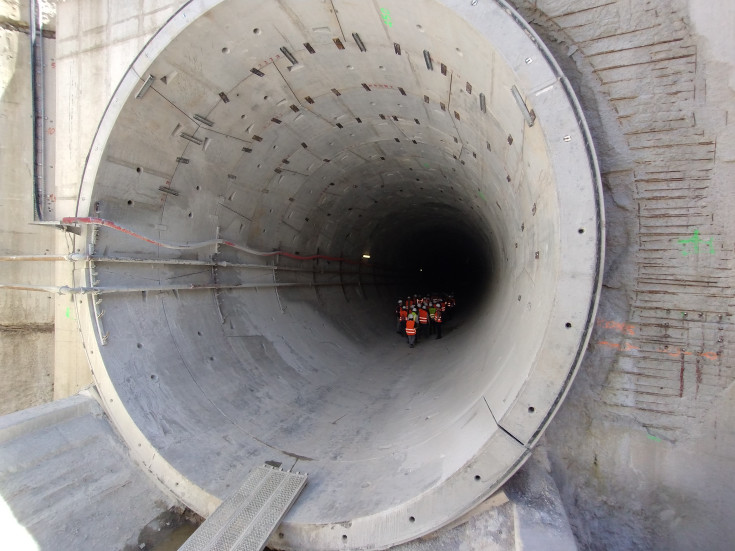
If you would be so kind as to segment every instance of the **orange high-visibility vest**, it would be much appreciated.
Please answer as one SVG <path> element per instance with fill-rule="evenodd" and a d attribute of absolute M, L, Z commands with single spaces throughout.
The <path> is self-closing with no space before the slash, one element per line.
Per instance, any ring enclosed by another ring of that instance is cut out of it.
<path fill-rule="evenodd" d="M 400 312 L 400 320 L 403 321 L 407 320 L 408 314 L 407 310 L 402 309 Z"/>
<path fill-rule="evenodd" d="M 412 335 L 416 335 L 415 321 L 413 320 L 408 320 L 406 324 L 406 335 L 410 336 Z"/>
<path fill-rule="evenodd" d="M 422 324 L 428 324 L 429 320 L 429 316 L 428 311 L 422 308 L 418 310 L 419 316 L 419 322 Z"/>
<path fill-rule="evenodd" d="M 435 313 L 434 319 L 435 323 L 442 323 L 442 313 L 440 309 L 437 309 Z"/>

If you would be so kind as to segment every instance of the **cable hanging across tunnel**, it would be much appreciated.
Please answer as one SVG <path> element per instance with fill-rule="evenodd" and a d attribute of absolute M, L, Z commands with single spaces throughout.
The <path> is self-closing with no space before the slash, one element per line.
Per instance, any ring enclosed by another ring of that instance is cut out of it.
<path fill-rule="evenodd" d="M 155 240 L 123 227 L 105 219 L 90 217 L 66 217 L 61 220 L 61 224 L 65 226 L 82 225 L 90 225 L 106 227 L 123 233 L 132 237 L 163 248 L 178 250 L 198 249 L 214 245 L 223 245 L 255 256 L 266 257 L 277 257 L 281 256 L 299 261 L 314 260 L 325 260 L 359 265 L 363 262 L 342 257 L 336 257 L 318 254 L 314 255 L 300 255 L 283 251 L 276 251 L 268 252 L 255 250 L 224 239 L 219 238 L 191 243 L 167 243 Z"/>

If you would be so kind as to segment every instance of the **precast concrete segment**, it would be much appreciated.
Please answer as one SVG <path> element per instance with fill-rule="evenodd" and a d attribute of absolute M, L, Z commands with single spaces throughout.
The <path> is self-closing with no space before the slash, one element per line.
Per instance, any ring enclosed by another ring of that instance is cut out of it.
<path fill-rule="evenodd" d="M 600 284 L 604 225 L 599 174 L 589 133 L 570 86 L 544 46 L 512 9 L 502 2 L 390 1 L 380 6 L 361 2 L 206 0 L 186 3 L 146 46 L 121 82 L 101 122 L 83 176 L 77 218 L 109 221 L 111 225 L 86 226 L 77 249 L 87 259 L 75 288 L 131 288 L 138 292 L 88 295 L 79 316 L 96 380 L 111 418 L 142 463 L 193 509 L 209 515 L 255 465 L 270 461 L 309 472 L 310 483 L 283 522 L 273 546 L 280 549 L 380 549 L 424 535 L 460 516 L 498 488 L 522 463 L 566 394 L 587 342 Z M 421 274 L 459 249 L 463 260 L 444 283 L 461 294 L 470 278 L 474 285 L 464 315 L 452 320 L 442 341 L 425 341 L 412 351 L 392 332 L 395 294 L 422 284 Z M 222 263 L 271 266 L 262 270 L 225 270 Z M 163 248 L 160 243 L 207 244 L 195 250 Z M 146 262 L 94 262 L 95 257 L 140 259 Z M 288 252 L 268 258 L 251 252 Z"/>

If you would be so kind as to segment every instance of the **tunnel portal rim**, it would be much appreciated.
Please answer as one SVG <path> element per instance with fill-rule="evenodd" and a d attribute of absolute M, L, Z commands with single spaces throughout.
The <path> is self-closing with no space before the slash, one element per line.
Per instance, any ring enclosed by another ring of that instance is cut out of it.
<path fill-rule="evenodd" d="M 444 493 L 458 492 L 465 511 L 478 504 L 501 486 L 528 458 L 531 450 L 561 404 L 578 369 L 589 340 L 601 288 L 604 257 L 604 217 L 601 179 L 593 141 L 582 110 L 571 85 L 547 48 L 533 30 L 511 6 L 502 0 L 490 0 L 491 5 L 449 0 L 434 0 L 461 17 L 469 26 L 477 15 L 473 10 L 498 7 L 523 31 L 555 74 L 571 107 L 577 116 L 576 124 L 583 140 L 594 204 L 596 224 L 594 272 L 591 278 L 593 287 L 579 344 L 565 379 L 554 403 L 515 461 L 490 489 L 472 498 L 472 503 L 467 503 L 465 478 L 476 482 L 477 466 L 492 455 L 492 450 L 485 449 L 440 488 Z M 218 506 L 219 500 L 192 482 L 163 458 L 133 421 L 105 370 L 102 339 L 94 325 L 93 298 L 89 297 L 86 305 L 78 308 L 83 339 L 103 405 L 139 463 L 154 475 L 159 482 L 179 499 L 199 512 L 208 515 Z M 171 41 L 199 16 L 227 0 L 190 0 L 169 19 L 141 51 L 117 87 L 100 123 L 85 165 L 77 207 L 77 216 L 83 216 L 94 211 L 91 201 L 96 176 L 108 138 L 127 99 L 141 81 L 141 76 Z M 389 518 L 409 518 L 406 504 L 386 511 L 382 519 L 357 519 L 362 526 L 352 526 L 348 546 L 361 545 L 372 539 L 374 548 L 383 548 L 411 540 L 434 530 L 457 516 L 456 511 L 445 518 L 433 518 L 428 522 L 413 522 L 393 533 L 384 532 L 376 542 L 371 529 L 377 524 L 385 524 Z M 335 525 L 302 529 L 285 523 L 284 530 L 294 530 L 295 538 L 288 541 L 297 549 L 301 542 L 308 542 L 314 549 L 332 546 Z M 435 496 L 419 495 L 424 504 L 446 498 L 441 492 Z M 84 231 L 83 242 L 90 242 L 92 232 Z M 411 519 L 415 518 L 416 507 L 412 507 Z"/>

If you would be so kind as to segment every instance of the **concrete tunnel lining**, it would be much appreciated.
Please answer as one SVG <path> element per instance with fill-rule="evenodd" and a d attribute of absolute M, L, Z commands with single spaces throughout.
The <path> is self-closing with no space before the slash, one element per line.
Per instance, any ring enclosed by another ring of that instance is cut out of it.
<path fill-rule="evenodd" d="M 321 3 L 295 2 L 265 3 L 209 0 L 187 3 L 145 47 L 114 95 L 93 144 L 80 193 L 79 215 L 104 218 L 163 243 L 195 243 L 220 238 L 263 252 L 277 250 L 350 259 L 351 263 L 253 255 L 225 245 L 183 250 L 165 249 L 104 227 L 87 226 L 82 239 L 95 258 L 83 275 L 89 285 L 151 287 L 149 292 L 103 294 L 89 300 L 80 317 L 94 375 L 110 416 L 142 463 L 187 504 L 205 515 L 234 489 L 252 466 L 270 460 L 310 474 L 309 485 L 282 525 L 281 549 L 386 547 L 425 534 L 461 515 L 496 489 L 520 466 L 565 395 L 584 349 L 599 290 L 603 226 L 599 176 L 584 119 L 564 77 L 541 43 L 509 7 L 500 2 L 387 2 L 391 27 L 371 4 L 336 1 L 337 14 Z M 473 295 L 483 297 L 444 340 L 411 351 L 392 332 L 391 306 L 406 274 L 394 280 L 393 267 L 407 244 L 398 235 L 407 224 L 424 236 L 427 212 L 439 227 L 452 227 L 472 238 L 487 286 Z M 222 284 L 258 283 L 263 287 L 247 290 L 186 290 L 213 281 Z M 510 90 L 515 84 L 537 118 L 529 127 Z M 215 254 L 217 262 L 278 265 L 277 269 L 208 266 Z M 162 263 L 106 263 L 105 257 L 133 257 Z M 154 292 L 157 285 L 183 284 L 177 292 Z M 299 61 L 295 66 L 279 48 L 284 47 Z M 273 283 L 300 283 L 298 287 L 268 287 Z M 149 89 L 140 93 L 150 74 L 156 77 Z M 357 32 L 366 52 L 351 35 Z"/>

